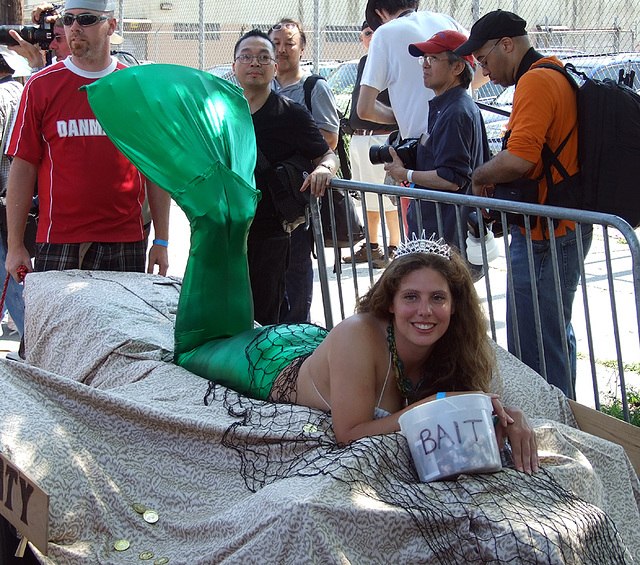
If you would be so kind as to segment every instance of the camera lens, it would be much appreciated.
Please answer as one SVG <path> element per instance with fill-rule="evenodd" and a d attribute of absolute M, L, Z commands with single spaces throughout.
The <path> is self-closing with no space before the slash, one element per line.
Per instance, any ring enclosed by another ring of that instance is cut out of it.
<path fill-rule="evenodd" d="M 2 25 L 0 28 L 0 44 L 5 45 L 18 45 L 18 43 L 9 33 L 10 30 L 15 30 L 20 35 L 24 26 L 14 25 Z"/>
<path fill-rule="evenodd" d="M 372 164 L 376 164 L 391 163 L 393 160 L 390 154 L 388 145 L 375 145 L 370 147 L 369 152 L 369 159 Z"/>
<path fill-rule="evenodd" d="M 369 148 L 369 159 L 372 164 L 380 164 L 383 162 L 380 159 L 379 154 L 381 146 L 377 145 L 374 145 Z"/>
<path fill-rule="evenodd" d="M 379 154 L 379 158 L 382 163 L 392 163 L 393 159 L 391 155 L 389 150 L 390 146 L 388 145 L 383 145 L 381 146 L 380 147 Z"/>

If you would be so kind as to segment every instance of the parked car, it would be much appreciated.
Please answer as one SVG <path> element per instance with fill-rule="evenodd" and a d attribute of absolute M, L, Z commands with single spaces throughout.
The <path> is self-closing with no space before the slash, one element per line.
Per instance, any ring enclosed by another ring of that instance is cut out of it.
<path fill-rule="evenodd" d="M 613 55 L 583 56 L 567 58 L 563 62 L 575 65 L 576 69 L 585 73 L 588 77 L 601 80 L 607 78 L 614 80 L 618 83 L 620 76 L 622 70 L 625 76 L 632 75 L 631 85 L 629 84 L 636 92 L 640 92 L 640 53 L 633 53 L 620 53 Z"/>
<path fill-rule="evenodd" d="M 491 103 L 500 93 L 504 91 L 504 87 L 498 84 L 488 81 L 473 91 L 473 97 L 475 101 L 486 103 Z M 476 73 L 482 71 L 477 69 L 476 69 Z"/>
<path fill-rule="evenodd" d="M 327 80 L 330 87 L 335 97 L 338 110 L 344 114 L 348 113 L 352 94 L 355 84 L 359 59 L 354 59 L 340 64 L 329 76 Z"/>
<path fill-rule="evenodd" d="M 239 86 L 239 84 L 233 73 L 233 69 L 231 63 L 224 64 L 218 65 L 206 70 L 211 74 L 230 81 L 235 85 Z"/>
<path fill-rule="evenodd" d="M 322 60 L 319 61 L 317 73 L 323 77 L 328 80 L 328 79 L 342 63 L 336 60 Z M 313 61 L 302 61 L 301 66 L 313 73 Z"/>
<path fill-rule="evenodd" d="M 237 85 L 239 84 L 233 73 L 232 63 L 227 63 L 218 65 L 207 70 L 211 74 L 228 80 Z M 340 61 L 324 60 L 319 62 L 318 74 L 327 79 L 340 64 Z M 301 66 L 306 70 L 313 71 L 313 61 L 302 61 Z"/>

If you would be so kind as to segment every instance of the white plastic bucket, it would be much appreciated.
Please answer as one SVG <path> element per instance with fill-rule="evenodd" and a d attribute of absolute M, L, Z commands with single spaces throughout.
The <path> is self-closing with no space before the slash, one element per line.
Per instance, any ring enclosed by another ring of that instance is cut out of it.
<path fill-rule="evenodd" d="M 492 403 L 488 396 L 481 394 L 465 394 L 448 397 L 425 403 L 415 407 L 400 416 L 399 421 L 402 433 L 407 439 L 415 466 L 421 481 L 427 482 L 454 477 L 462 473 L 486 473 L 498 471 L 502 466 L 492 418 Z"/>

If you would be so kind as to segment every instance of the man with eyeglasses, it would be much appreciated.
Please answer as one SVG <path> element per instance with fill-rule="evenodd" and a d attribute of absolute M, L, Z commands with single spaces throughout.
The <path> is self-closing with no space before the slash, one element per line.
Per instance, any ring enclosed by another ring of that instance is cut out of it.
<path fill-rule="evenodd" d="M 511 116 L 502 150 L 492 159 L 475 170 L 472 177 L 473 191 L 475 195 L 491 195 L 495 183 L 509 183 L 523 178 L 536 180 L 538 191 L 538 202 L 544 204 L 547 200 L 548 177 L 543 172 L 542 152 L 545 145 L 554 153 L 562 146 L 557 158 L 570 176 L 578 174 L 578 132 L 576 95 L 568 81 L 556 70 L 538 67 L 545 63 L 563 66 L 556 56 L 545 57 L 532 47 L 526 31 L 526 21 L 512 12 L 497 10 L 484 15 L 472 27 L 469 40 L 455 50 L 462 56 L 474 54 L 486 77 L 503 86 L 516 85 Z M 571 321 L 572 306 L 579 279 L 579 260 L 574 222 L 562 220 L 555 225 L 555 243 L 558 259 L 564 325 L 557 322 L 559 317 L 549 227 L 540 218 L 532 230 L 533 257 L 547 380 L 573 398 L 576 375 L 576 343 Z M 510 249 L 513 287 L 517 317 L 515 321 L 508 288 L 507 307 L 508 346 L 511 353 L 517 353 L 515 330 L 517 324 L 523 361 L 539 373 L 542 367 L 538 349 L 525 230 L 512 225 Z M 591 225 L 582 225 L 583 245 L 585 257 L 591 244 L 592 230 Z M 554 165 L 550 173 L 554 185 L 563 179 Z M 564 359 L 563 332 L 566 337 L 570 359 Z"/>
<path fill-rule="evenodd" d="M 288 18 L 281 20 L 269 30 L 269 38 L 275 43 L 278 72 L 272 83 L 272 89 L 279 94 L 287 97 L 308 109 L 311 113 L 321 133 L 332 150 L 336 149 L 338 141 L 339 119 L 333 94 L 326 80 L 316 80 L 310 91 L 309 104 L 305 95 L 305 83 L 311 78 L 311 73 L 300 65 L 306 46 L 306 36 L 300 23 Z M 291 233 L 291 258 L 286 277 L 286 292 L 281 311 L 280 322 L 295 323 L 310 321 L 310 311 L 313 291 L 312 232 L 301 225 Z"/>
<path fill-rule="evenodd" d="M 385 165 L 385 169 L 395 181 L 414 183 L 416 187 L 460 193 L 466 193 L 471 187 L 471 172 L 489 158 L 490 152 L 482 115 L 468 92 L 473 76 L 473 57 L 456 55 L 453 51 L 468 39 L 465 34 L 452 30 L 444 30 L 436 33 L 427 41 L 409 45 L 408 52 L 421 63 L 424 86 L 436 94 L 429 102 L 428 128 L 417 148 L 416 170 L 407 169 L 394 150 L 390 149 L 393 159 L 392 163 Z M 417 203 L 412 200 L 407 213 L 408 233 L 418 236 L 424 230 L 426 234 L 439 233 L 447 242 L 460 248 L 464 241 L 460 241 L 455 205 L 441 204 L 440 208 L 443 231 L 439 231 L 435 202 L 420 201 L 421 225 L 418 220 Z M 462 215 L 464 228 L 461 233 L 466 236 L 466 219 L 464 208 Z"/>
<path fill-rule="evenodd" d="M 156 239 L 149 253 L 148 273 L 157 267 L 160 274 L 166 274 L 168 263 L 167 247 L 170 198 L 167 193 L 144 179 L 108 138 L 95 118 L 82 87 L 124 66 L 110 56 L 110 37 L 115 31 L 114 0 L 68 0 L 62 18 L 71 56 L 34 74 L 25 86 L 7 152 L 13 159 L 8 184 L 7 201 L 8 248 L 6 267 L 16 280 L 21 280 L 20 266 L 32 271 L 31 261 L 22 239 L 34 185 L 37 177 L 40 203 L 35 262 L 35 271 L 61 270 L 74 268 L 144 272 L 146 248 L 143 229 L 142 206 L 147 191 L 152 214 Z"/>
<path fill-rule="evenodd" d="M 419 42 L 439 31 L 450 29 L 465 32 L 464 28 L 447 15 L 418 10 L 419 0 L 369 0 L 366 7 L 366 19 L 374 33 L 363 73 L 357 111 L 360 118 L 384 124 L 397 123 L 400 134 L 403 139 L 420 137 L 428 128 L 429 101 L 434 95 L 432 89 L 425 90 L 419 66 L 407 50 L 408 45 Z M 385 90 L 389 91 L 390 107 L 377 100 L 379 93 Z"/>
<path fill-rule="evenodd" d="M 293 101 L 272 91 L 271 84 L 279 69 L 276 60 L 276 49 L 268 35 L 257 29 L 244 34 L 235 46 L 233 70 L 247 100 L 253 119 L 257 145 L 269 163 L 274 166 L 298 153 L 311 160 L 316 167 L 307 178 L 303 186 L 318 196 L 322 195 L 338 167 L 337 158 L 328 145 L 308 111 Z M 277 217 L 265 174 L 256 173 L 256 184 L 262 195 L 248 235 L 248 261 L 254 304 L 254 318 L 262 325 L 278 323 L 280 316 L 280 310 L 285 290 L 285 274 L 289 263 L 290 237 Z"/>

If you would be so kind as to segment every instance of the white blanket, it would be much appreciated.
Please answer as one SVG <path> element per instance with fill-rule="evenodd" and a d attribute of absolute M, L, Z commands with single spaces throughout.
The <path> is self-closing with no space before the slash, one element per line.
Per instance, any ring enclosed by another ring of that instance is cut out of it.
<path fill-rule="evenodd" d="M 640 558 L 640 485 L 623 448 L 577 430 L 569 407 L 562 394 L 503 350 L 498 349 L 502 382 L 495 381 L 505 403 L 521 406 L 535 421 L 545 473 L 532 480 L 511 470 L 483 477 L 461 476 L 458 480 L 426 485 L 396 479 L 395 466 L 408 461 L 400 434 L 363 440 L 351 449 L 327 454 L 326 440 L 331 438 L 330 419 L 320 412 L 301 407 L 250 402 L 218 385 L 208 406 L 203 403 L 209 382 L 172 364 L 173 326 L 180 286 L 178 281 L 157 276 L 75 271 L 29 274 L 26 287 L 27 319 L 27 365 L 4 361 L 0 364 L 0 450 L 51 495 L 49 558 L 40 557 L 45 564 L 138 563 L 141 552 L 152 551 L 155 559 L 167 557 L 170 563 L 436 563 L 530 559 L 553 563 L 594 562 L 579 551 L 602 542 L 598 536 L 604 534 L 621 556 L 618 563 Z M 537 520 L 536 491 L 551 481 L 577 496 L 558 505 L 558 492 Z M 265 432 L 228 411 L 239 406 L 270 424 Z M 504 518 L 504 500 L 513 495 L 505 486 L 511 481 L 518 486 L 513 519 Z M 565 504 L 591 518 L 576 527 L 563 518 Z M 135 503 L 158 512 L 158 522 L 149 525 L 134 508 Z M 115 551 L 114 543 L 124 538 L 131 544 L 127 551 Z M 278 462 L 260 456 L 279 453 Z M 408 501 L 419 509 L 408 513 Z M 432 509 L 447 506 L 441 516 Z M 387 448 L 394 457 L 380 457 Z M 524 519 L 528 527 L 515 527 Z"/>

